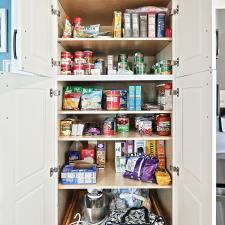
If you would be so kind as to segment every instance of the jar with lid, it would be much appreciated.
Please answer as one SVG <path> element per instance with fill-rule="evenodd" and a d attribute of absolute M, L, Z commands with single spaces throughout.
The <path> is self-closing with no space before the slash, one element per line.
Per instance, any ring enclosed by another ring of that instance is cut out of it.
<path fill-rule="evenodd" d="M 129 132 L 129 118 L 127 114 L 119 114 L 121 115 L 117 115 L 116 120 L 116 132 L 119 133 L 125 133 Z"/>
<path fill-rule="evenodd" d="M 171 133 L 171 120 L 170 115 L 164 114 L 159 114 L 156 118 L 157 130 L 157 134 L 160 136 L 169 136 Z"/>
<path fill-rule="evenodd" d="M 80 37 L 81 30 L 82 18 L 78 17 L 74 17 L 73 22 L 73 37 L 75 38 Z"/>

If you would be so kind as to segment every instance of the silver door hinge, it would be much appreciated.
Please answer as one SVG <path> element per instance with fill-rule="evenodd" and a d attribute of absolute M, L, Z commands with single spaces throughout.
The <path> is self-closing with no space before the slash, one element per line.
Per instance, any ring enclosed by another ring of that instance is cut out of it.
<path fill-rule="evenodd" d="M 177 95 L 175 96 L 179 97 L 179 88 L 175 89 L 177 90 L 173 90 L 173 95 Z"/>
<path fill-rule="evenodd" d="M 170 170 L 173 172 L 177 174 L 178 177 L 180 173 L 179 168 L 180 167 L 177 167 L 170 165 Z"/>
<path fill-rule="evenodd" d="M 60 96 L 60 90 L 56 90 L 50 89 L 50 97 L 52 98 L 54 96 Z"/>
<path fill-rule="evenodd" d="M 56 16 L 60 17 L 60 11 L 56 9 L 55 10 L 52 4 L 51 6 L 51 13 L 52 15 L 56 15 Z"/>
<path fill-rule="evenodd" d="M 60 166 L 56 167 L 51 167 L 50 170 L 50 177 L 51 177 L 55 174 L 53 173 L 58 173 L 60 170 Z"/>
<path fill-rule="evenodd" d="M 51 60 L 51 65 L 52 67 L 57 66 L 57 67 L 61 65 L 60 61 L 54 60 L 52 57 Z"/>
<path fill-rule="evenodd" d="M 179 56 L 175 61 L 174 59 L 172 65 L 175 66 L 179 67 L 179 62 L 180 64 L 179 60 Z"/>
<path fill-rule="evenodd" d="M 178 15 L 179 13 L 179 5 L 177 5 L 176 9 L 171 10 L 171 15 Z"/>

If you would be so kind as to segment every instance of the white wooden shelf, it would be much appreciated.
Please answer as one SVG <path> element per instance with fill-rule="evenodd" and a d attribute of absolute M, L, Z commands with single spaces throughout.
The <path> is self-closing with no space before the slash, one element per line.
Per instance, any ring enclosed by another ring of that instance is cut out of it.
<path fill-rule="evenodd" d="M 82 111 L 73 111 L 63 110 L 59 110 L 58 113 L 60 115 L 86 115 L 90 114 L 95 115 L 107 115 L 124 114 L 157 114 L 170 114 L 173 112 L 169 110 L 161 110 L 143 111 L 145 110 L 139 111 L 131 111 L 127 110 L 115 111 Z"/>
<path fill-rule="evenodd" d="M 97 182 L 96 184 L 86 185 L 88 184 L 80 185 L 67 185 L 59 184 L 58 187 L 60 189 L 77 189 L 98 188 L 107 189 L 116 188 L 132 188 L 153 189 L 171 189 L 173 185 L 162 186 L 155 184 L 138 181 L 126 178 L 123 177 L 122 173 L 116 173 L 115 171 L 114 164 L 112 163 L 107 163 L 105 169 L 102 169 L 98 170 L 97 177 Z"/>
<path fill-rule="evenodd" d="M 92 140 L 107 141 L 111 141 L 130 140 L 172 140 L 172 137 L 170 136 L 160 136 L 156 135 L 148 136 L 139 135 L 136 131 L 130 131 L 129 133 L 121 134 L 117 134 L 114 136 L 106 136 L 102 135 L 90 136 L 59 136 L 58 139 L 60 141 L 87 141 Z"/>
<path fill-rule="evenodd" d="M 69 51 L 82 50 L 88 49 L 94 51 L 95 55 L 104 55 L 111 54 L 118 55 L 119 53 L 123 53 L 127 54 L 132 55 L 137 51 L 143 51 L 144 55 L 154 56 L 158 53 L 169 44 L 172 40 L 172 38 L 58 38 L 58 43 L 62 45 L 65 49 Z"/>
<path fill-rule="evenodd" d="M 114 81 L 112 82 L 131 81 L 135 81 L 139 82 L 144 81 L 171 81 L 175 78 L 174 77 L 173 75 L 156 75 L 151 74 L 147 75 L 58 75 L 57 78 L 58 81 L 70 81 L 89 82 L 94 82 L 96 81 L 103 82 Z"/>

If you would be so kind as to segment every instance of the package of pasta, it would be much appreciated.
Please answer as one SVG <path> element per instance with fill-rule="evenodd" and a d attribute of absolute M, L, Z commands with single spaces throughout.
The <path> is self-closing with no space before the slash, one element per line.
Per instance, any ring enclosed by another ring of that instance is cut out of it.
<path fill-rule="evenodd" d="M 155 174 L 156 180 L 158 185 L 163 185 L 161 186 L 166 185 L 170 185 L 171 183 L 171 177 L 167 170 L 165 169 L 160 169 L 156 171 Z"/>
<path fill-rule="evenodd" d="M 79 110 L 79 108 L 81 97 L 82 92 L 83 88 L 78 86 L 65 86 L 63 90 L 63 110 Z"/>

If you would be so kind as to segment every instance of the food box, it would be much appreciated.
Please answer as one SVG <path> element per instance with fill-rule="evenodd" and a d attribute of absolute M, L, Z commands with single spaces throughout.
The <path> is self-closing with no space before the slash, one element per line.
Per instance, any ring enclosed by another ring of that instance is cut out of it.
<path fill-rule="evenodd" d="M 102 143 L 98 143 L 97 146 L 97 155 L 96 160 L 97 158 L 97 166 L 98 168 L 103 169 L 105 168 L 106 154 L 106 143 L 104 142 Z"/>
<path fill-rule="evenodd" d="M 146 142 L 146 155 L 156 157 L 157 155 L 156 141 L 154 140 L 149 140 L 147 141 Z"/>
<path fill-rule="evenodd" d="M 72 165 L 76 162 L 75 161 L 80 159 L 80 152 L 78 151 L 68 151 L 67 154 L 68 163 L 71 165 Z"/>
<path fill-rule="evenodd" d="M 139 18 L 139 14 L 133 13 L 132 16 L 132 37 L 139 37 L 140 33 Z"/>
<path fill-rule="evenodd" d="M 135 99 L 135 107 L 137 111 L 140 111 L 141 109 L 142 97 L 141 92 L 141 88 L 142 90 L 141 86 L 136 86 L 135 89 L 136 98 Z"/>
<path fill-rule="evenodd" d="M 157 16 L 157 37 L 161 38 L 165 37 L 166 23 L 165 25 L 166 21 L 166 14 L 164 13 L 158 13 Z"/>
<path fill-rule="evenodd" d="M 97 166 L 94 164 L 85 163 L 80 161 L 81 162 L 78 162 L 73 165 L 65 165 L 61 171 L 61 183 L 64 184 L 96 184 L 97 170 Z"/>
<path fill-rule="evenodd" d="M 142 140 L 136 140 L 135 143 L 134 152 L 139 154 L 139 155 L 147 153 L 146 152 L 146 141 Z"/>
<path fill-rule="evenodd" d="M 162 169 L 165 169 L 166 167 L 166 156 L 165 149 L 165 145 L 164 141 L 160 140 L 158 140 L 157 143 L 157 151 L 158 163 L 158 167 Z"/>
<path fill-rule="evenodd" d="M 126 158 L 125 157 L 121 157 L 117 156 L 116 158 L 115 156 L 115 167 L 116 173 L 124 173 L 125 171 L 126 162 Z"/>
<path fill-rule="evenodd" d="M 131 14 L 129 13 L 124 13 L 124 37 L 131 37 L 132 34 L 131 29 Z"/>
<path fill-rule="evenodd" d="M 148 18 L 147 14 L 142 14 L 144 15 L 140 15 L 140 37 L 143 37 L 144 38 L 148 36 L 148 31 L 147 33 L 148 27 Z"/>
<path fill-rule="evenodd" d="M 135 86 L 129 86 L 129 109 L 130 111 L 134 111 L 135 109 Z"/>
<path fill-rule="evenodd" d="M 149 13 L 148 16 L 148 37 L 151 38 L 155 38 L 156 36 L 156 14 L 154 13 Z"/>

